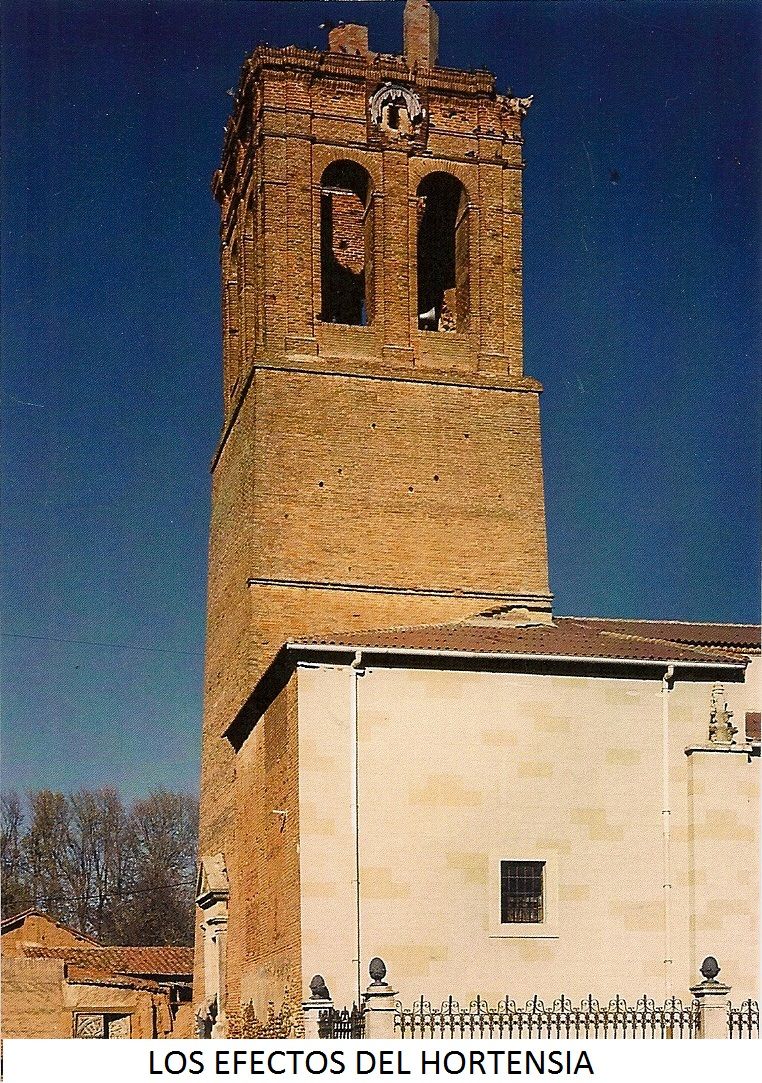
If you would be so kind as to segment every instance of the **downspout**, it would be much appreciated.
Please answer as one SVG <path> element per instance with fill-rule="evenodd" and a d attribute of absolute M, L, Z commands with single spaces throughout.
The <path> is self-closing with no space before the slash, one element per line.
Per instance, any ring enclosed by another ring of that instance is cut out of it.
<path fill-rule="evenodd" d="M 365 671 L 362 665 L 362 651 L 358 649 L 350 665 L 351 685 L 350 716 L 350 730 L 352 750 L 351 776 L 352 780 L 352 819 L 354 850 L 355 929 L 356 935 L 355 945 L 356 989 L 356 1005 L 361 1005 L 361 917 L 360 894 L 360 848 L 359 825 L 359 724 L 358 701 L 358 681 Z"/>
<path fill-rule="evenodd" d="M 675 666 L 670 664 L 663 675 L 661 689 L 662 713 L 662 829 L 663 875 L 664 929 L 664 990 L 665 1002 L 673 996 L 672 989 L 671 898 L 671 888 L 670 817 L 671 817 L 669 756 L 670 752 L 669 731 L 669 694 L 674 680 Z"/>

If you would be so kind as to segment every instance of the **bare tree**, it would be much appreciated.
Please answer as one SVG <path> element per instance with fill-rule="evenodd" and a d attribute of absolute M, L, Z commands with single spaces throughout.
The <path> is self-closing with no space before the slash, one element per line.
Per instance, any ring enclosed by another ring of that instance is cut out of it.
<path fill-rule="evenodd" d="M 127 923 L 132 888 L 135 877 L 135 838 L 131 815 L 125 808 L 120 796 L 116 790 L 107 788 L 100 791 L 97 796 L 101 816 L 100 859 L 96 867 L 96 883 L 95 887 L 96 903 L 94 923 L 97 936 L 107 942 L 116 943 L 122 941 L 122 931 Z"/>
<path fill-rule="evenodd" d="M 133 806 L 132 821 L 135 838 L 136 866 L 131 918 L 134 923 L 133 936 L 141 936 L 141 942 L 151 944 L 173 943 L 178 944 L 192 944 L 194 924 L 193 894 L 198 824 L 198 808 L 194 799 L 186 795 L 159 790 Z"/>
<path fill-rule="evenodd" d="M 117 790 L 107 788 L 97 791 L 82 790 L 69 797 L 69 820 L 66 853 L 62 855 L 66 877 L 69 883 L 71 903 L 75 908 L 78 927 L 99 937 L 105 935 L 111 940 L 117 935 L 120 923 L 117 915 L 130 895 L 134 865 L 134 842 L 128 815 Z"/>
<path fill-rule="evenodd" d="M 76 916 L 69 880 L 64 865 L 69 836 L 69 808 L 67 800 L 63 794 L 48 790 L 41 790 L 29 795 L 30 823 L 24 839 L 24 844 L 29 874 L 29 888 L 34 905 L 66 921 L 75 922 Z"/>
<path fill-rule="evenodd" d="M 198 815 L 197 801 L 192 796 L 160 790 L 126 808 L 120 794 L 111 787 L 95 791 L 83 790 L 68 796 L 45 789 L 29 794 L 26 803 L 12 792 L 2 796 L 2 826 L 3 916 L 13 914 L 33 905 L 99 939 L 104 944 L 192 944 L 194 916 L 193 894 Z"/>
<path fill-rule="evenodd" d="M 2 879 L 2 917 L 18 913 L 29 907 L 32 902 L 28 884 L 28 874 L 23 842 L 25 826 L 25 816 L 22 802 L 17 793 L 12 791 L 2 795 L 1 806 L 0 853 L 0 875 Z"/>

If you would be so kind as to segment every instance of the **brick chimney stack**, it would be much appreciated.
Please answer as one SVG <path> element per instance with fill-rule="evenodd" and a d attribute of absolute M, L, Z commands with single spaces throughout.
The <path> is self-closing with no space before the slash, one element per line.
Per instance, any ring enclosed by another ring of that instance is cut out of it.
<path fill-rule="evenodd" d="M 404 11 L 403 28 L 404 53 L 409 67 L 415 64 L 427 68 L 434 68 L 437 63 L 439 34 L 439 18 L 427 0 L 407 0 Z"/>

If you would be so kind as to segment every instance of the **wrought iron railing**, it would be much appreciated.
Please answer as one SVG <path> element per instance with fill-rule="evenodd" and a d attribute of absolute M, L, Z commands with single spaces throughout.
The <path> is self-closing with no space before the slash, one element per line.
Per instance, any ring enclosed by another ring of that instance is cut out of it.
<path fill-rule="evenodd" d="M 341 1039 L 364 1038 L 365 1034 L 364 1015 L 363 1009 L 355 1005 L 350 1009 L 346 1008 L 342 1009 L 331 1008 L 320 1012 L 318 1020 L 318 1037 L 336 1040 Z"/>
<path fill-rule="evenodd" d="M 739 1039 L 759 1039 L 760 1033 L 760 1015 L 758 1002 L 749 999 L 742 1002 L 739 1007 L 728 1005 L 728 1037 Z"/>
<path fill-rule="evenodd" d="M 464 1009 L 451 997 L 436 1009 L 422 997 L 407 1010 L 398 1003 L 395 1015 L 395 1034 L 401 1038 L 470 1039 L 592 1039 L 597 1038 L 688 1039 L 698 1037 L 699 1008 L 695 1002 L 685 1005 L 678 998 L 672 998 L 662 1005 L 657 1005 L 652 998 L 642 997 L 632 1006 L 619 996 L 604 1006 L 592 996 L 585 997 L 579 1005 L 573 1005 L 569 998 L 561 996 L 548 1007 L 536 996 L 520 1008 L 509 996 L 494 1008 L 479 997 Z"/>

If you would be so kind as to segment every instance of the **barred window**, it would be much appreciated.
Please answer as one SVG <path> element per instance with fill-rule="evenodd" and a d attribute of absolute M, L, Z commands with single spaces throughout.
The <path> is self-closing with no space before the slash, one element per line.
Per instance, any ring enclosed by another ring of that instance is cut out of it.
<path fill-rule="evenodd" d="M 544 922 L 544 882 L 545 861 L 517 861 L 505 860 L 500 862 L 500 907 L 502 924 L 520 923 L 525 924 L 538 924 Z"/>
<path fill-rule="evenodd" d="M 74 1038 L 123 1039 L 131 1037 L 131 1018 L 129 1014 L 74 1013 Z"/>

